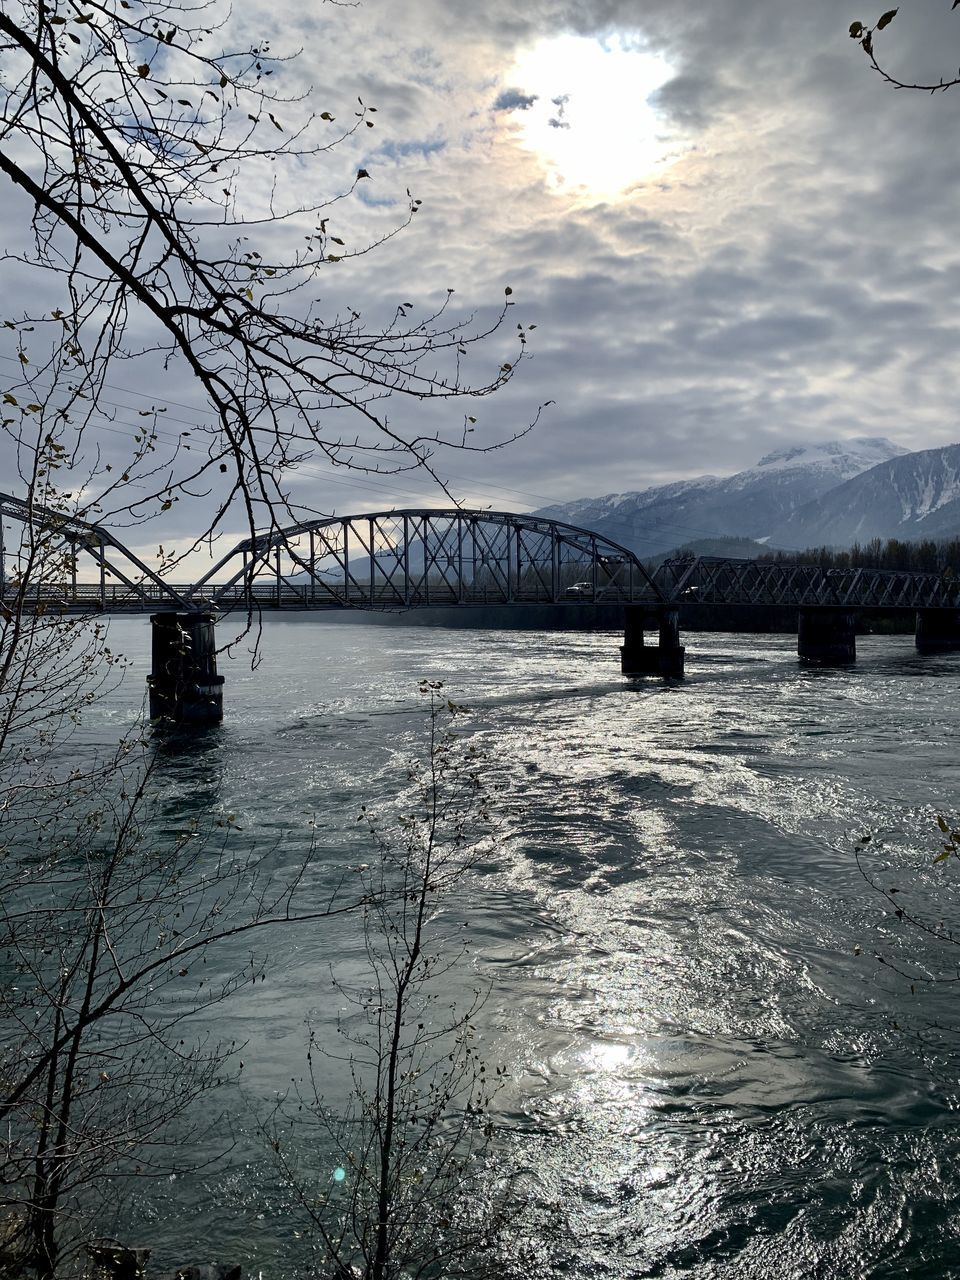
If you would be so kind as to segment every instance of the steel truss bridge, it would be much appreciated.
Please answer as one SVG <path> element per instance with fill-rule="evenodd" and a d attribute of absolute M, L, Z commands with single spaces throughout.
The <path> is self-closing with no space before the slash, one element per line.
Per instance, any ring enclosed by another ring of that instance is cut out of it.
<path fill-rule="evenodd" d="M 697 559 L 665 561 L 654 577 L 668 599 L 705 604 L 722 604 L 877 611 L 932 609 L 957 609 L 960 605 L 960 579 L 943 574 L 861 568 L 837 569 L 801 564 L 699 557 Z"/>
<path fill-rule="evenodd" d="M 634 604 L 662 610 L 682 604 L 762 606 L 856 610 L 960 609 L 960 581 L 947 575 L 866 569 L 823 569 L 818 566 L 704 557 L 666 561 L 651 575 L 633 552 L 589 530 L 533 516 L 491 511 L 415 509 L 303 521 L 238 543 L 193 584 L 168 582 L 103 527 L 0 493 L 0 593 L 8 601 L 22 594 L 23 541 L 4 556 L 3 523 L 18 522 L 64 550 L 55 580 L 27 573 L 27 602 L 111 611 L 227 611 L 244 608 L 291 609 L 406 609 L 411 607 L 555 604 Z M 96 581 L 82 581 L 85 559 L 94 562 Z"/>

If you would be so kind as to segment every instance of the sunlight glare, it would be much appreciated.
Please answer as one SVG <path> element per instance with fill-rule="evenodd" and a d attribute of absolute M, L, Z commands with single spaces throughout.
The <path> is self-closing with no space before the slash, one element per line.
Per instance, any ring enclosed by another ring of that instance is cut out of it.
<path fill-rule="evenodd" d="M 632 188 L 671 157 L 663 126 L 649 100 L 674 74 L 666 60 L 622 36 L 600 39 L 565 35 L 542 40 L 518 56 L 507 77 L 519 104 L 509 113 L 520 143 L 546 166 L 552 187 L 565 192 L 578 191 L 592 198 L 613 199 Z"/>
<path fill-rule="evenodd" d="M 596 1044 L 590 1047 L 584 1055 L 585 1060 L 591 1069 L 604 1073 L 620 1073 L 632 1060 L 634 1053 L 629 1045 L 620 1043 L 609 1043 L 605 1044 Z"/>

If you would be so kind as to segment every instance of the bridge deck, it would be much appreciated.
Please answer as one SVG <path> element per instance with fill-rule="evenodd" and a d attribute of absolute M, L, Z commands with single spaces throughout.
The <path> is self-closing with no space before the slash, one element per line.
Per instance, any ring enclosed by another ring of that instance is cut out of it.
<path fill-rule="evenodd" d="M 240 541 L 195 584 L 169 583 L 103 527 L 34 506 L 0 492 L 0 597 L 11 603 L 16 597 L 17 552 L 4 558 L 3 519 L 42 529 L 64 549 L 56 580 L 29 586 L 26 594 L 31 606 L 124 611 L 280 609 L 402 609 L 429 606 L 521 606 L 539 604 L 631 604 L 670 609 L 685 604 L 866 611 L 953 610 L 960 608 L 960 580 L 948 573 L 916 573 L 702 557 L 669 559 L 652 572 L 630 550 L 588 530 L 530 515 L 457 509 L 402 510 L 305 521 Z M 96 563 L 99 582 L 78 582 L 77 564 L 84 555 Z"/>
<path fill-rule="evenodd" d="M 566 606 L 645 606 L 653 613 L 664 606 L 664 602 L 654 598 L 599 591 L 594 594 L 571 594 L 555 600 L 535 592 L 517 592 L 508 600 L 495 593 L 480 591 L 457 593 L 443 586 L 411 591 L 407 599 L 395 590 L 333 594 L 256 581 L 248 592 L 237 586 L 218 596 L 214 589 L 194 593 L 190 584 L 172 584 L 190 608 L 226 613 L 249 609 L 320 612 L 346 611 L 398 611 L 428 607 L 481 608 L 485 607 Z M 809 593 L 802 599 L 785 599 L 781 593 L 750 593 L 749 597 L 731 598 L 731 593 L 689 591 L 667 603 L 693 613 L 713 607 L 758 612 L 801 608 L 848 609 L 862 614 L 907 615 L 926 609 L 960 610 L 952 592 L 884 593 L 884 598 L 840 598 L 828 593 Z M 183 609 L 183 604 L 151 584 L 138 584 L 136 591 L 122 584 L 107 583 L 102 591 L 98 584 L 48 585 L 27 591 L 24 602 L 28 609 L 39 607 L 75 612 L 148 613 Z M 0 598 L 9 607 L 14 607 L 20 596 L 9 588 Z"/>

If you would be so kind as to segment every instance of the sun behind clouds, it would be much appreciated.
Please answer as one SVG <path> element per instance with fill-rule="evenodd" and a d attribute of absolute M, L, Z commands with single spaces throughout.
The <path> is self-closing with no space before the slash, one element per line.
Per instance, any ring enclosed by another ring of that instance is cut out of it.
<path fill-rule="evenodd" d="M 520 145 L 539 159 L 547 171 L 552 188 L 594 200 L 616 200 L 672 158 L 675 151 L 650 99 L 674 74 L 668 62 L 621 35 L 603 39 L 566 35 L 543 39 L 518 55 L 506 78 L 511 87 L 501 94 L 496 106 L 508 112 Z"/>

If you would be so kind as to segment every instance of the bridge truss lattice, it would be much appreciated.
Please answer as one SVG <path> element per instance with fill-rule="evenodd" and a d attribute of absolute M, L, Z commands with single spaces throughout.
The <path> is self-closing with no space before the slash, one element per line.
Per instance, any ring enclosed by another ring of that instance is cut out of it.
<path fill-rule="evenodd" d="M 665 561 L 657 571 L 656 581 L 667 598 L 688 602 L 800 608 L 836 608 L 854 610 L 876 610 L 960 608 L 960 580 L 954 575 L 864 568 L 833 569 L 812 565 L 700 557 Z"/>
<path fill-rule="evenodd" d="M 106 607 L 112 597 L 132 608 L 155 607 L 159 603 L 183 610 L 192 607 L 182 588 L 167 583 L 107 529 L 74 516 L 0 492 L 0 598 L 19 592 L 23 575 L 27 575 L 31 589 L 26 592 L 28 599 L 60 601 L 68 604 L 91 603 Z M 54 583 L 42 575 L 40 580 L 30 581 L 31 565 L 44 560 L 35 554 L 40 543 L 62 543 L 66 550 L 59 567 L 65 572 L 63 579 Z M 30 531 L 30 536 L 17 544 L 15 556 L 8 555 L 4 538 L 4 520 L 21 524 Z M 92 560 L 98 572 L 98 583 L 87 583 L 78 581 L 84 557 Z"/>
<path fill-rule="evenodd" d="M 307 521 L 238 544 L 191 589 L 194 597 L 221 608 L 237 607 L 252 597 L 270 603 L 307 608 L 357 608 L 550 603 L 579 599 L 588 601 L 661 603 L 665 597 L 634 553 L 593 532 L 559 522 L 511 513 L 413 509 Z M 226 582 L 214 583 L 226 573 Z"/>
<path fill-rule="evenodd" d="M 19 579 L 4 563 L 3 521 L 16 521 L 66 545 L 67 580 L 34 584 L 36 597 L 65 605 L 116 610 L 280 608 L 299 609 L 403 609 L 430 605 L 637 604 L 663 607 L 679 603 L 863 610 L 960 609 L 960 579 L 948 574 L 866 569 L 830 569 L 812 565 L 702 557 L 667 560 L 651 574 L 632 551 L 590 530 L 530 515 L 458 509 L 413 509 L 307 520 L 238 542 L 198 582 L 174 584 L 163 579 L 106 528 L 0 493 L 0 597 L 18 591 Z M 97 565 L 97 582 L 78 581 L 78 566 L 86 555 Z"/>

